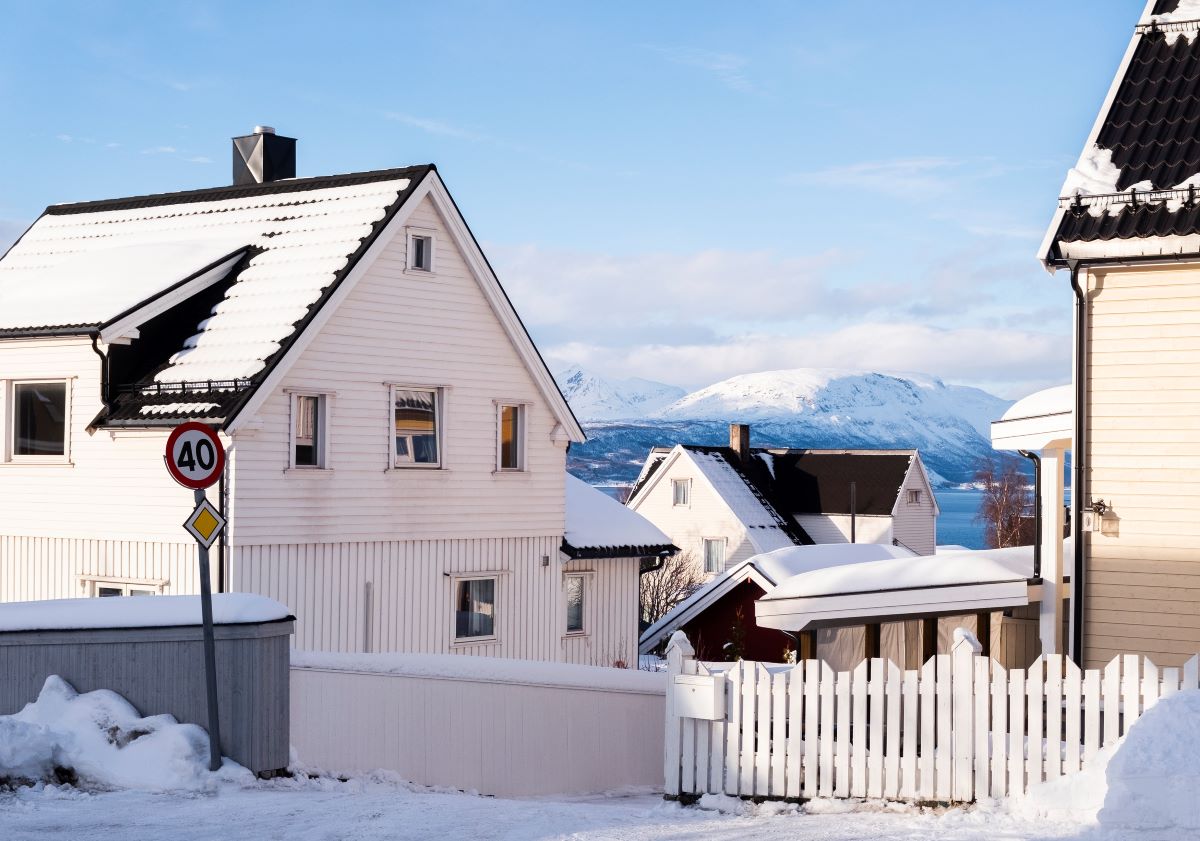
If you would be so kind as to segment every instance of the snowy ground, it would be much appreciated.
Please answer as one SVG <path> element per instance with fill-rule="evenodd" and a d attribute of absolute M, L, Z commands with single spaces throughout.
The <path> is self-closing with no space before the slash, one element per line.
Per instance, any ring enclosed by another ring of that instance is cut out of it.
<path fill-rule="evenodd" d="M 138 841 L 145 839 L 180 841 L 259 839 L 302 841 L 409 839 L 615 839 L 638 841 L 642 839 L 778 839 L 834 841 L 912 839 L 959 839 L 963 840 L 1093 838 L 1066 825 L 1022 820 L 987 809 L 900 812 L 878 809 L 846 813 L 844 804 L 813 804 L 816 815 L 778 804 L 740 809 L 742 815 L 671 804 L 654 795 L 580 799 L 506 800 L 460 794 L 410 790 L 399 782 L 382 779 L 339 782 L 324 780 L 283 780 L 240 787 L 224 785 L 205 793 L 152 793 L 133 791 L 85 793 L 72 789 L 24 789 L 0 795 L 0 837 L 8 841 L 71 839 Z"/>

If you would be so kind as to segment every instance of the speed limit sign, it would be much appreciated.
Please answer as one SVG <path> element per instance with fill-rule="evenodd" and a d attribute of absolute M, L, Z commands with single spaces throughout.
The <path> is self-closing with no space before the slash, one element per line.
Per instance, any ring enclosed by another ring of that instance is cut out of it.
<path fill-rule="evenodd" d="M 186 422 L 172 430 L 166 445 L 165 460 L 168 471 L 176 482 L 188 488 L 196 490 L 207 488 L 218 480 L 226 463 L 224 449 L 216 432 L 204 424 L 196 422 Z"/>

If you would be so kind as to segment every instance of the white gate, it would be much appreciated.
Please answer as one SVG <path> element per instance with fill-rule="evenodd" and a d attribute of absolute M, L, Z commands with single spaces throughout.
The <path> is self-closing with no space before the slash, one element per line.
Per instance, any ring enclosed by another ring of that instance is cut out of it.
<path fill-rule="evenodd" d="M 889 660 L 871 659 L 849 672 L 834 672 L 825 662 L 812 660 L 790 665 L 742 661 L 734 663 L 698 663 L 685 636 L 677 632 L 667 650 L 669 678 L 666 710 L 665 789 L 668 795 L 715 793 L 772 798 L 852 797 L 937 802 L 960 802 L 1024 792 L 1030 784 L 1076 772 L 1101 748 L 1113 744 L 1145 710 L 1163 696 L 1198 685 L 1198 656 L 1179 668 L 1158 669 L 1150 660 L 1133 654 L 1116 658 L 1102 670 L 1083 671 L 1061 656 L 1040 657 L 1027 669 L 1006 670 L 962 640 L 950 654 L 932 657 L 920 670 L 903 671 Z"/>

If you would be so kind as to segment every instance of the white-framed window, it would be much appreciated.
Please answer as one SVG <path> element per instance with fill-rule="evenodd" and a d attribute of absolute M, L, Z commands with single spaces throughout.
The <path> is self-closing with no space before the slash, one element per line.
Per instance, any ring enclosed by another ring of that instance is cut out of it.
<path fill-rule="evenodd" d="M 691 479 L 676 479 L 672 481 L 673 505 L 677 507 L 685 507 L 690 505 Z"/>
<path fill-rule="evenodd" d="M 587 593 L 587 576 L 580 574 L 567 574 L 564 579 L 564 587 L 566 607 L 566 624 L 565 629 L 567 634 L 582 634 L 586 632 L 585 623 L 585 608 Z"/>
<path fill-rule="evenodd" d="M 922 498 L 922 491 L 918 489 L 911 489 L 907 491 L 907 503 L 910 505 L 917 505 L 921 504 Z"/>
<path fill-rule="evenodd" d="M 526 470 L 526 405 L 518 403 L 497 403 L 498 440 L 497 445 L 497 469 L 502 472 L 517 472 Z"/>
<path fill-rule="evenodd" d="M 417 228 L 407 228 L 407 269 L 414 272 L 433 273 L 434 269 L 435 234 L 433 230 Z"/>
<path fill-rule="evenodd" d="M 454 580 L 454 641 L 474 641 L 495 638 L 497 577 L 461 577 Z"/>
<path fill-rule="evenodd" d="M 442 465 L 442 416 L 443 390 L 439 388 L 392 386 L 391 393 L 393 436 L 392 463 L 394 467 L 413 468 L 436 468 Z"/>
<path fill-rule="evenodd" d="M 328 396 L 324 394 L 308 393 L 293 393 L 291 399 L 292 415 L 290 451 L 290 467 L 296 469 L 322 469 L 328 467 Z"/>
<path fill-rule="evenodd" d="M 81 579 L 89 597 L 147 596 L 161 594 L 165 582 L 132 579 L 110 578 Z"/>
<path fill-rule="evenodd" d="M 704 565 L 706 573 L 717 573 L 722 571 L 725 565 L 726 543 L 726 538 L 703 538 L 703 545 Z"/>
<path fill-rule="evenodd" d="M 4 441 L 0 453 L 10 462 L 63 463 L 70 461 L 70 412 L 71 396 L 70 379 L 48 379 L 44 380 L 18 380 L 2 383 L 6 407 Z"/>

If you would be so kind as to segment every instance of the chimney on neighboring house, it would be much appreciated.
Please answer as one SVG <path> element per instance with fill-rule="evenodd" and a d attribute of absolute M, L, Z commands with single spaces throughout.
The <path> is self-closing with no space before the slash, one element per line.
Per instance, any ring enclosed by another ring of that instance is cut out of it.
<path fill-rule="evenodd" d="M 741 461 L 745 461 L 749 459 L 750 455 L 750 426 L 746 424 L 731 423 L 729 430 L 729 446 L 738 456 Z"/>
<path fill-rule="evenodd" d="M 233 185 L 246 185 L 263 183 L 296 177 L 296 139 L 277 135 L 274 128 L 267 126 L 256 126 L 252 134 L 233 138 Z"/>

